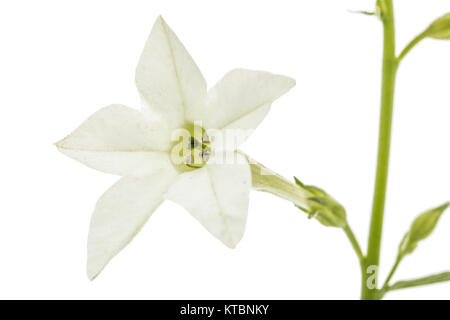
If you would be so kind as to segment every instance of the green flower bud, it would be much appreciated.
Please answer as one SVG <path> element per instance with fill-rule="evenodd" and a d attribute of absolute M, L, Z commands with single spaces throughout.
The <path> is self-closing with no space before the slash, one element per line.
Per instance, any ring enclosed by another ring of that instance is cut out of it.
<path fill-rule="evenodd" d="M 416 218 L 412 224 L 408 233 L 404 237 L 399 247 L 399 255 L 402 256 L 412 253 L 415 249 L 420 241 L 428 237 L 432 233 L 438 222 L 443 212 L 450 206 L 450 202 L 445 204 L 438 207 L 425 212 L 420 215 Z"/>
<path fill-rule="evenodd" d="M 443 40 L 450 40 L 450 13 L 448 13 L 435 20 L 428 28 L 425 32 L 426 36 L 431 38 Z"/>

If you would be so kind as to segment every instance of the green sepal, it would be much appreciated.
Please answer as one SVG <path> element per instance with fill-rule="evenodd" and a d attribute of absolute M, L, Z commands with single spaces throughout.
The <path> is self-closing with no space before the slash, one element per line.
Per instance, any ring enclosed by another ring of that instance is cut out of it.
<path fill-rule="evenodd" d="M 299 186 L 303 188 L 306 186 L 298 179 L 298 178 L 294 176 L 295 183 Z"/>
<path fill-rule="evenodd" d="M 312 196 L 307 198 L 308 209 L 297 207 L 308 214 L 309 218 L 316 218 L 322 225 L 332 227 L 337 227 L 342 228 L 347 225 L 346 214 L 345 210 L 335 199 L 330 196 L 323 190 L 317 187 L 313 186 L 309 186 L 304 184 L 298 179 L 294 177 L 296 184 L 300 187 L 308 191 Z"/>

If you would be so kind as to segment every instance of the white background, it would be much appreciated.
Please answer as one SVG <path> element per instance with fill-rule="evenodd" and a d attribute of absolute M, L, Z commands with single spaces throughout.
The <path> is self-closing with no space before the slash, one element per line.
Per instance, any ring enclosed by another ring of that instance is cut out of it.
<path fill-rule="evenodd" d="M 91 213 L 97 199 L 117 178 L 89 169 L 57 152 L 52 143 L 64 137 L 99 108 L 112 103 L 119 103 L 138 108 L 139 102 L 134 83 L 134 70 L 145 41 L 157 16 L 161 13 L 193 56 L 211 86 L 232 68 L 239 67 L 269 71 L 297 78 L 297 86 L 274 104 L 271 113 L 242 149 L 270 168 L 287 177 L 296 175 L 306 183 L 321 186 L 346 206 L 349 220 L 365 249 L 373 188 L 378 122 L 381 60 L 381 26 L 377 18 L 351 14 L 347 10 L 371 10 L 376 0 L 256 1 L 18 1 L 0 2 L 0 128 L 2 173 L 0 180 L 0 298 L 153 298 L 354 299 L 359 298 L 360 282 L 359 266 L 346 238 L 340 230 L 323 227 L 290 204 L 267 194 L 251 193 L 247 232 L 236 250 L 230 250 L 213 238 L 183 209 L 169 202 L 162 205 L 130 245 L 115 258 L 95 281 L 89 282 L 85 273 L 87 232 Z M 393 135 L 391 170 L 380 271 L 383 280 L 394 260 L 398 243 L 416 214 L 450 199 L 450 42 L 426 40 L 406 58 L 399 72 Z M 420 245 L 414 255 L 406 257 L 393 280 L 416 277 L 450 269 L 450 215 L 449 211 L 442 219 L 434 234 Z M 450 10 L 448 0 L 395 0 L 399 49 L 437 17 Z M 386 298 L 450 299 L 450 287 L 448 283 L 389 294 Z"/>

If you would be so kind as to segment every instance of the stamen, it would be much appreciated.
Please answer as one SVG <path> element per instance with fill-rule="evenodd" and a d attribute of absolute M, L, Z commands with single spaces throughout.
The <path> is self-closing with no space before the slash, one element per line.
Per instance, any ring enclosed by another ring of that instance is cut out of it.
<path fill-rule="evenodd" d="M 189 145 L 189 149 L 193 149 L 197 148 L 200 144 L 194 137 L 191 137 Z"/>
<path fill-rule="evenodd" d="M 206 150 L 202 150 L 204 151 L 200 153 L 201 158 L 206 162 L 208 161 L 210 155 L 207 149 L 204 149 Z"/>

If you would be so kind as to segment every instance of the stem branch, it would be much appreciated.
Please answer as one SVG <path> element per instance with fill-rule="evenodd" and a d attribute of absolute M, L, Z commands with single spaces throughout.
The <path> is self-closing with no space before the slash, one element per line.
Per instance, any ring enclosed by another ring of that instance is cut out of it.
<path fill-rule="evenodd" d="M 353 248 L 358 258 L 360 263 L 361 271 L 364 272 L 365 258 L 360 246 L 350 226 L 347 224 L 343 229 Z"/>
<path fill-rule="evenodd" d="M 425 38 L 426 38 L 426 36 L 425 32 L 423 32 L 413 39 L 403 50 L 398 57 L 398 63 L 400 63 L 403 59 L 419 42 Z"/>
<path fill-rule="evenodd" d="M 398 255 L 400 256 L 397 256 L 396 260 L 388 276 L 383 285 L 382 290 L 388 287 L 389 285 L 389 283 L 396 271 L 402 259 L 402 256 Z"/>
<path fill-rule="evenodd" d="M 450 272 L 444 272 L 432 275 L 420 278 L 409 280 L 399 281 L 391 285 L 385 285 L 378 293 L 378 297 L 379 299 L 383 298 L 386 293 L 391 291 L 409 288 L 428 285 L 435 284 L 443 282 L 447 282 L 450 281 Z"/>

